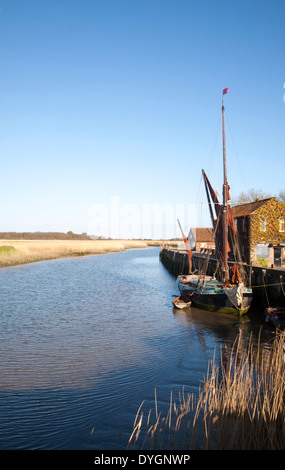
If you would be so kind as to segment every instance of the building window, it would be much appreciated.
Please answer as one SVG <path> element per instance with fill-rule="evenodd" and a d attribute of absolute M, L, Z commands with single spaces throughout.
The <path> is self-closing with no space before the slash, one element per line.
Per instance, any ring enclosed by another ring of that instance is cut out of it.
<path fill-rule="evenodd" d="M 261 218 L 260 225 L 260 230 L 262 231 L 266 231 L 266 218 Z"/>
<path fill-rule="evenodd" d="M 270 258 L 270 249 L 268 245 L 258 244 L 257 243 L 256 250 L 256 257 L 259 258 Z"/>
<path fill-rule="evenodd" d="M 284 219 L 279 219 L 279 232 L 284 232 Z"/>

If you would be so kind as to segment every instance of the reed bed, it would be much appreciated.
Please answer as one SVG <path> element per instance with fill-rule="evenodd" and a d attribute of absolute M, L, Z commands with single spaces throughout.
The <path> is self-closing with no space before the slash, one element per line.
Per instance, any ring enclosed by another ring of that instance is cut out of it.
<path fill-rule="evenodd" d="M 276 336 L 268 348 L 254 347 L 251 340 L 246 348 L 243 347 L 239 335 L 230 354 L 221 354 L 220 365 L 215 364 L 215 358 L 210 362 L 206 378 L 199 390 L 198 397 L 191 393 L 185 396 L 184 389 L 180 392 L 178 403 L 173 402 L 171 393 L 169 409 L 167 415 L 163 417 L 158 411 L 157 397 L 155 393 L 155 412 L 150 411 L 145 418 L 142 409 L 142 404 L 137 413 L 128 445 L 128 449 L 133 449 L 139 447 L 144 449 L 231 450 L 285 450 L 285 416 L 284 395 L 285 391 L 284 374 L 284 347 L 285 333 L 278 330 Z"/>
<path fill-rule="evenodd" d="M 124 251 L 131 248 L 144 248 L 150 246 L 159 246 L 161 241 L 127 240 L 0 240 L 0 267 L 4 267 L 33 262 L 53 259 L 65 257 L 82 256 Z"/>

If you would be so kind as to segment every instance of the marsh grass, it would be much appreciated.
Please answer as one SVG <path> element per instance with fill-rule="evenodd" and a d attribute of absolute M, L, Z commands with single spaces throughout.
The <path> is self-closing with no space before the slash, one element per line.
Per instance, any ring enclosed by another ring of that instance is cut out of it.
<path fill-rule="evenodd" d="M 65 257 L 79 256 L 83 256 L 123 251 L 132 248 L 144 248 L 148 246 L 159 246 L 160 241 L 128 240 L 0 240 L 0 267 L 4 267 L 33 262 L 53 259 Z"/>
<path fill-rule="evenodd" d="M 133 430 L 128 443 L 128 448 L 162 449 L 245 450 L 285 450 L 285 416 L 284 395 L 285 391 L 284 376 L 285 369 L 284 362 L 284 332 L 278 331 L 269 348 L 254 347 L 251 340 L 244 350 L 239 335 L 230 353 L 221 354 L 220 365 L 215 364 L 214 358 L 209 364 L 208 372 L 205 380 L 200 388 L 198 396 L 181 392 L 177 403 L 173 402 L 171 392 L 169 409 L 167 415 L 163 417 L 158 411 L 157 397 L 155 392 L 155 412 L 150 411 L 145 418 L 141 406 L 135 418 Z"/>
<path fill-rule="evenodd" d="M 0 246 L 0 256 L 9 256 L 13 254 L 16 254 L 16 250 L 15 250 L 14 246 L 12 246 L 2 245 L 4 246 Z"/>

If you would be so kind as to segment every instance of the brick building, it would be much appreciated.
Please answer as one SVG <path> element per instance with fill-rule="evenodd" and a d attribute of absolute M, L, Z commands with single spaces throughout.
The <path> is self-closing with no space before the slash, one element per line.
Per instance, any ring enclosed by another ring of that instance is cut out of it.
<path fill-rule="evenodd" d="M 280 266 L 285 265 L 285 204 L 278 201 L 275 197 L 264 199 L 232 207 L 233 214 L 235 221 L 240 244 L 242 260 L 247 263 L 260 264 L 270 267 L 271 265 Z"/>
<path fill-rule="evenodd" d="M 195 229 L 190 229 L 188 237 L 188 240 L 193 251 L 201 251 L 201 249 L 215 249 L 215 244 L 213 230 L 212 228 L 193 228 Z"/>

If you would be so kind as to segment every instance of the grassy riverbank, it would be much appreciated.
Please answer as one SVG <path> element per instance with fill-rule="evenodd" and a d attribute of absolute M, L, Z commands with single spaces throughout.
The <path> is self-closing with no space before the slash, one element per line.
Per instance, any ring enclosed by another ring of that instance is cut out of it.
<path fill-rule="evenodd" d="M 149 413 L 144 417 L 141 405 L 136 416 L 132 433 L 129 442 L 129 449 L 138 447 L 146 449 L 177 449 L 192 450 L 196 449 L 233 450 L 285 450 L 285 385 L 284 374 L 285 370 L 284 355 L 285 332 L 277 331 L 277 335 L 272 344 L 262 348 L 253 346 L 251 340 L 245 348 L 240 339 L 240 335 L 232 349 L 225 350 L 222 355 L 220 364 L 210 363 L 208 374 L 198 396 L 190 395 L 185 396 L 184 391 L 181 392 L 178 403 L 173 403 L 171 394 L 169 411 L 165 417 L 159 412 L 155 394 L 155 412 Z"/>
<path fill-rule="evenodd" d="M 82 256 L 124 251 L 131 248 L 145 248 L 149 246 L 158 246 L 162 243 L 158 240 L 0 240 L 0 267 L 5 267 L 22 264 L 65 257 Z"/>

